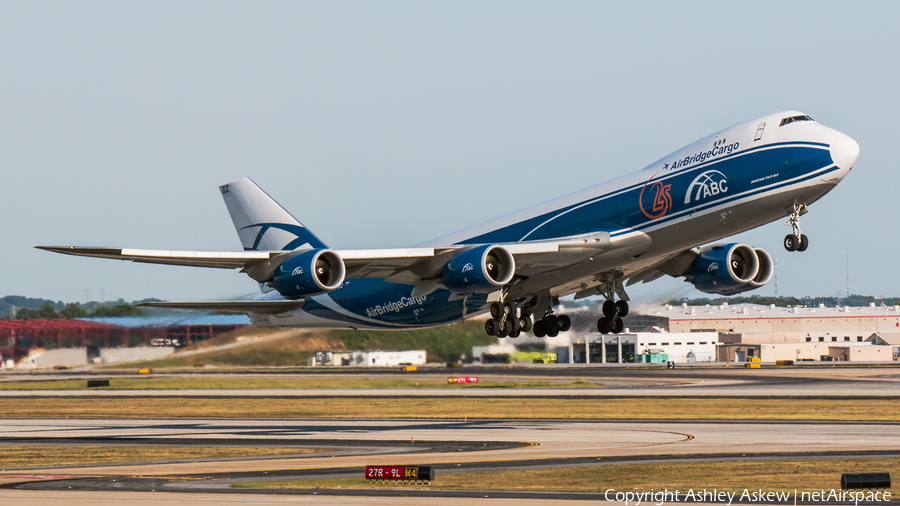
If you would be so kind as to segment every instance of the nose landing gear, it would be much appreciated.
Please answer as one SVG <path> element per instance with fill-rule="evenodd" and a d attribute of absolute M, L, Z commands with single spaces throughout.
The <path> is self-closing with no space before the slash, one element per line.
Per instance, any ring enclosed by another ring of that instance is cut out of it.
<path fill-rule="evenodd" d="M 783 245 L 787 251 L 804 251 L 808 248 L 809 242 L 807 236 L 801 233 L 799 221 L 801 216 L 808 211 L 806 204 L 794 204 L 790 213 L 789 218 L 786 224 L 791 226 L 793 233 L 785 236 Z"/>

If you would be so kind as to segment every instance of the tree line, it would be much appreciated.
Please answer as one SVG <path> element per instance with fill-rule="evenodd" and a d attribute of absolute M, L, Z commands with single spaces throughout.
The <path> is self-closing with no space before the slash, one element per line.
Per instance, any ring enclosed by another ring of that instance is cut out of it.
<path fill-rule="evenodd" d="M 10 315 L 5 316 L 4 319 L 28 320 L 37 319 L 56 319 L 61 318 L 66 319 L 89 318 L 112 317 L 134 317 L 143 316 L 143 311 L 139 308 L 127 303 L 124 303 L 112 306 L 96 306 L 93 311 L 89 312 L 82 307 L 74 303 L 70 303 L 58 311 L 50 304 L 45 304 L 36 309 L 22 308 L 17 310 L 14 317 Z"/>

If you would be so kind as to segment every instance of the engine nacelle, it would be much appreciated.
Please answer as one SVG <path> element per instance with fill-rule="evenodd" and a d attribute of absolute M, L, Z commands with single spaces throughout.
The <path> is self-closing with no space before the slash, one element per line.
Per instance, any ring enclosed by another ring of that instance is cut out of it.
<path fill-rule="evenodd" d="M 343 260 L 335 252 L 325 249 L 313 249 L 299 254 L 288 259 L 277 269 L 273 277 L 273 286 L 284 298 L 295 299 L 327 292 L 336 289 L 343 283 L 345 275 L 345 268 Z"/>
<path fill-rule="evenodd" d="M 716 246 L 700 255 L 689 267 L 689 280 L 695 287 L 703 292 L 722 295 L 732 295 L 757 288 L 767 283 L 771 278 L 774 272 L 774 265 L 768 253 L 761 249 L 754 249 L 744 244 L 730 244 L 722 246 Z"/>
<path fill-rule="evenodd" d="M 491 292 L 511 281 L 515 272 L 515 262 L 511 252 L 499 246 L 483 245 L 458 254 L 445 265 L 442 275 L 442 282 L 450 291 L 460 294 Z"/>

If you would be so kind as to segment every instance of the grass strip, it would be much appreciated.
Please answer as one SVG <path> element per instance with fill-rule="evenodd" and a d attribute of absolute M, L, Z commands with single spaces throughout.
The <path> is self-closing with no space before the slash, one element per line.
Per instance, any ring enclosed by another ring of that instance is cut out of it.
<path fill-rule="evenodd" d="M 58 418 L 67 416 L 84 418 L 99 417 L 143 418 L 148 416 L 169 418 L 188 417 L 251 418 L 345 418 L 472 419 L 526 419 L 530 418 L 616 420 L 631 419 L 664 420 L 785 420 L 900 421 L 900 399 L 804 398 L 749 399 L 729 397 L 680 398 L 607 396 L 586 398 L 501 396 L 479 397 L 307 397 L 180 397 L 176 396 L 144 397 L 137 396 L 80 398 L 29 396 L 0 397 L 0 411 L 7 417 L 27 417 Z"/>
<path fill-rule="evenodd" d="M 511 491 L 548 491 L 603 492 L 609 489 L 620 491 L 677 491 L 684 493 L 692 489 L 697 493 L 704 489 L 742 493 L 745 489 L 769 491 L 814 491 L 840 489 L 840 474 L 850 472 L 898 472 L 900 460 L 883 458 L 865 459 L 822 459 L 773 461 L 624 464 L 513 471 L 493 471 L 439 475 L 430 485 L 418 485 L 370 482 L 362 478 L 312 480 L 270 481 L 236 484 L 232 487 L 264 488 L 397 488 Z M 894 487 L 891 491 L 893 496 L 900 494 L 900 489 Z"/>
<path fill-rule="evenodd" d="M 289 455 L 312 453 L 319 450 L 306 448 L 235 447 L 171 446 L 30 446 L 4 445 L 0 451 L 0 468 L 5 469 L 19 467 L 129 462 L 191 459 Z"/>
<path fill-rule="evenodd" d="M 0 382 L 0 390 L 159 390 L 214 389 L 228 390 L 243 389 L 295 389 L 299 390 L 314 389 L 450 389 L 497 388 L 603 388 L 603 384 L 581 379 L 568 381 L 488 379 L 479 383 L 467 384 L 448 384 L 447 379 L 423 378 L 393 378 L 382 376 L 378 377 L 328 377 L 306 378 L 224 378 L 220 377 L 198 378 L 149 377 L 143 378 L 124 378 L 110 377 L 110 387 L 104 387 L 87 389 L 87 379 L 31 381 L 10 381 Z"/>

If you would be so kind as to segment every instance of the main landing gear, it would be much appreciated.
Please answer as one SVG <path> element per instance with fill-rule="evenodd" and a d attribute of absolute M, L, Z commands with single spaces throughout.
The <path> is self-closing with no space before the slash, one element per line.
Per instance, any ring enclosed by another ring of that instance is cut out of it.
<path fill-rule="evenodd" d="M 602 334 L 616 334 L 621 333 L 624 329 L 624 323 L 622 318 L 628 315 L 629 311 L 629 306 L 627 302 L 628 297 L 625 293 L 620 281 L 608 281 L 602 286 L 597 288 L 597 291 L 606 298 L 605 302 L 602 304 L 601 309 L 603 316 L 597 320 L 597 330 Z M 621 300 L 614 301 L 617 295 Z"/>
<path fill-rule="evenodd" d="M 784 246 L 787 251 L 805 251 L 808 247 L 809 242 L 807 236 L 801 233 L 799 222 L 800 216 L 807 213 L 807 206 L 804 204 L 794 204 L 788 220 L 786 224 L 791 226 L 793 230 L 793 234 L 788 234 L 784 239 Z"/>
<path fill-rule="evenodd" d="M 532 324 L 530 317 L 519 317 L 517 305 L 512 302 L 493 302 L 490 309 L 491 319 L 487 320 L 485 324 L 485 330 L 488 335 L 503 337 L 518 337 L 521 332 L 527 332 L 531 330 Z"/>
<path fill-rule="evenodd" d="M 607 299 L 602 306 L 602 312 L 604 316 L 600 318 L 597 323 L 597 329 L 602 334 L 616 334 L 621 333 L 624 329 L 623 317 L 627 316 L 629 309 L 627 302 L 622 300 L 614 301 L 611 299 Z"/>
<path fill-rule="evenodd" d="M 490 309 L 491 318 L 485 322 L 485 330 L 487 334 L 492 336 L 517 338 L 523 332 L 533 331 L 535 337 L 555 337 L 561 332 L 569 331 L 571 324 L 571 319 L 566 315 L 555 316 L 550 309 L 546 315 L 532 324 L 532 319 L 530 315 L 523 314 L 514 302 L 506 302 L 492 302 Z"/>
<path fill-rule="evenodd" d="M 568 331 L 571 327 L 571 320 L 569 316 L 565 315 L 561 315 L 557 316 L 552 314 L 552 308 L 542 319 L 538 320 L 534 323 L 533 333 L 537 338 L 548 337 L 556 337 L 559 333 Z"/>

